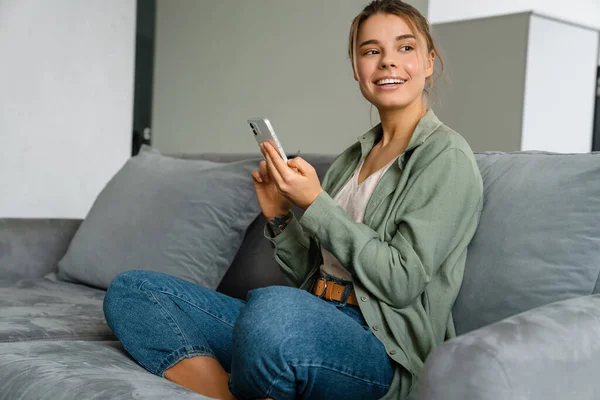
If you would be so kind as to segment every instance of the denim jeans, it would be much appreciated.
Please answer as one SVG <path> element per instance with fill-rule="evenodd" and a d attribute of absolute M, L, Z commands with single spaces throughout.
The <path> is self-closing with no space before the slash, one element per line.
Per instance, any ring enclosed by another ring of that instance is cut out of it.
<path fill-rule="evenodd" d="M 321 299 L 306 291 L 290 287 L 276 286 L 251 290 L 245 302 L 172 276 L 156 272 L 132 270 L 122 273 L 113 280 L 104 298 L 104 313 L 109 326 L 130 355 L 149 372 L 164 377 L 164 371 L 185 358 L 202 355 L 216 358 L 230 375 L 229 388 L 238 399 L 257 399 L 271 397 L 275 399 L 378 399 L 387 392 L 394 372 L 394 363 L 387 355 L 383 344 L 373 335 L 362 316 L 359 307 Z"/>

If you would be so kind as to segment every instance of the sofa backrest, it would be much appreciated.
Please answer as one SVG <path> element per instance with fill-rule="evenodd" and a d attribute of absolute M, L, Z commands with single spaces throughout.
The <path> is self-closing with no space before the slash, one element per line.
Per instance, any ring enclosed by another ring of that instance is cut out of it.
<path fill-rule="evenodd" d="M 468 250 L 467 262 L 463 284 L 453 311 L 457 333 L 463 333 L 500 320 L 506 317 L 549 303 L 569 298 L 599 292 L 598 278 L 600 270 L 600 153 L 584 154 L 555 154 L 536 152 L 517 152 L 513 153 L 479 153 L 476 157 L 484 181 L 484 206 L 479 226 Z"/>
<path fill-rule="evenodd" d="M 477 153 L 476 157 L 484 182 L 484 207 L 479 226 L 469 248 L 463 284 L 453 310 L 456 330 L 460 334 L 532 308 L 563 299 L 600 292 L 598 278 L 600 271 L 600 153 L 584 154 L 553 154 L 537 152 L 518 152 L 514 153 Z M 271 285 L 287 285 L 277 266 L 270 243 L 263 236 L 264 218 L 260 215 L 247 230 L 244 241 L 231 267 L 219 287 L 219 291 L 243 299 L 249 289 Z M 316 169 L 322 179 L 334 156 L 303 155 Z M 205 154 L 200 158 L 225 162 L 237 160 L 249 155 L 233 155 Z M 295 209 L 298 216 L 302 210 Z M 181 156 L 191 158 L 199 156 Z"/>

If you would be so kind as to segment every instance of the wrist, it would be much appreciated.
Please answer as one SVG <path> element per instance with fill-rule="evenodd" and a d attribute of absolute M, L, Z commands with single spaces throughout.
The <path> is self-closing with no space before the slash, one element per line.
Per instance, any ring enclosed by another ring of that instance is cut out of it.
<path fill-rule="evenodd" d="M 270 218 L 267 217 L 268 226 L 273 236 L 279 235 L 287 226 L 293 218 L 293 214 L 291 210 L 286 212 Z"/>
<path fill-rule="evenodd" d="M 314 202 L 324 191 L 321 187 L 320 189 L 316 194 L 316 195 L 311 196 L 311 200 L 301 207 L 301 208 L 305 210 L 313 204 Z"/>
<path fill-rule="evenodd" d="M 290 208 L 286 208 L 280 209 L 276 211 L 271 211 L 267 213 L 263 212 L 264 217 L 268 220 L 268 221 L 278 217 L 281 217 L 288 214 L 292 212 L 291 206 Z"/>

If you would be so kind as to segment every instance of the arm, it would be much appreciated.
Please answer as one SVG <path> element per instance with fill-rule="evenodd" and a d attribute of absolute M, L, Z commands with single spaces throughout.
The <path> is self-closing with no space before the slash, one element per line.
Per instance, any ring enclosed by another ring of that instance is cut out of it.
<path fill-rule="evenodd" d="M 358 279 L 365 288 L 379 299 L 397 308 L 402 308 L 413 302 L 422 292 L 440 266 L 456 246 L 473 235 L 481 205 L 481 179 L 476 175 L 470 158 L 460 150 L 451 148 L 438 156 L 409 179 L 404 197 L 395 211 L 395 221 L 398 227 L 390 242 L 380 240 L 378 233 L 365 224 L 353 222 L 327 193 L 321 193 L 301 218 L 300 223 L 305 232 L 316 236 L 322 245 L 338 258 Z"/>
<path fill-rule="evenodd" d="M 275 248 L 275 258 L 287 279 L 296 287 L 300 287 L 321 258 L 321 248 L 309 233 L 305 231 L 292 211 L 274 218 L 269 218 L 264 230 L 265 237 L 271 241 Z M 297 200 L 296 196 L 290 196 L 290 189 L 294 188 L 304 198 L 308 193 L 315 192 L 314 196 L 308 195 L 312 202 L 322 190 L 316 170 L 309 164 L 299 157 L 289 160 L 287 165 L 279 158 L 271 146 L 267 146 L 262 149 L 270 175 L 276 184 L 279 192 Z M 324 185 L 328 184 L 329 168 L 323 180 Z M 301 203 L 293 202 L 299 207 L 306 209 Z M 295 169 L 295 173 L 290 173 L 290 168 Z M 282 174 L 288 178 L 282 180 Z M 313 183 L 307 186 L 307 180 Z M 331 164 L 333 165 L 340 156 Z"/>
<path fill-rule="evenodd" d="M 288 214 L 269 220 L 264 231 L 265 237 L 271 241 L 275 247 L 275 258 L 287 279 L 298 288 L 304 282 L 311 270 L 314 253 L 314 244 L 307 233 L 306 234 L 291 210 Z"/>

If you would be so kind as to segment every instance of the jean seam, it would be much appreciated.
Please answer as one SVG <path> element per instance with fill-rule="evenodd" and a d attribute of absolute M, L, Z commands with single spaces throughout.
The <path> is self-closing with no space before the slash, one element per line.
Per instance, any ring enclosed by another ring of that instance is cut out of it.
<path fill-rule="evenodd" d="M 182 301 L 208 315 L 224 323 L 230 327 L 234 327 L 234 323 L 231 323 L 214 314 L 213 314 L 202 308 L 198 306 L 192 302 L 184 298 L 180 297 L 180 295 L 173 292 L 170 292 L 164 289 L 159 288 L 155 289 L 147 289 L 152 292 L 154 291 L 174 297 Z M 141 290 L 143 285 L 149 281 L 143 280 L 141 284 L 137 288 Z"/>
<path fill-rule="evenodd" d="M 143 279 L 140 283 L 137 288 L 139 290 L 143 290 L 143 286 L 147 283 L 148 283 L 148 280 L 147 279 Z"/>
<path fill-rule="evenodd" d="M 280 373 L 273 381 L 271 385 L 265 395 L 264 398 L 270 398 L 273 391 L 274 388 L 280 379 L 286 372 L 290 371 L 290 366 L 286 364 L 285 370 Z"/>
<path fill-rule="evenodd" d="M 349 377 L 353 379 L 359 380 L 359 381 L 374 385 L 384 388 L 386 388 L 390 386 L 389 382 L 388 384 L 373 381 L 360 377 L 354 375 L 346 372 L 341 371 L 334 367 L 322 364 L 308 363 L 303 363 L 301 362 L 296 364 L 294 363 L 290 363 L 291 366 L 296 367 L 313 367 L 326 369 Z"/>
<path fill-rule="evenodd" d="M 179 331 L 179 334 L 183 340 L 185 346 L 189 346 L 189 342 L 183 332 L 181 328 L 177 323 L 172 315 L 158 300 L 154 294 L 154 292 L 150 290 L 148 294 L 153 298 L 155 302 L 160 308 L 162 310 L 167 314 L 169 318 L 177 328 L 177 331 Z"/>
<path fill-rule="evenodd" d="M 216 315 L 211 313 L 204 309 L 185 299 L 174 293 L 172 293 L 162 290 L 159 289 L 158 292 L 174 297 L 201 311 L 202 312 L 220 321 L 231 327 L 235 326 L 234 325 Z"/>

